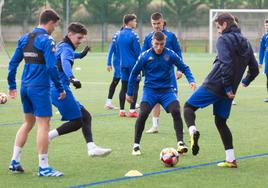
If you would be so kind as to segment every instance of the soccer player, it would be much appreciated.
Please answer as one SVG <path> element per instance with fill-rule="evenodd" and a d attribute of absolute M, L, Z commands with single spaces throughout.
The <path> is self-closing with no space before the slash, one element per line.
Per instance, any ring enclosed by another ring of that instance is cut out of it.
<path fill-rule="evenodd" d="M 265 67 L 264 72 L 266 76 L 266 83 L 267 93 L 268 91 L 268 54 L 267 50 L 268 46 L 268 19 L 264 21 L 266 22 L 264 24 L 265 32 L 266 32 L 262 37 L 262 38 L 260 42 L 259 57 L 259 68 L 262 68 L 263 62 L 265 62 Z M 264 101 L 264 102 L 268 102 L 268 98 L 267 97 Z"/>
<path fill-rule="evenodd" d="M 258 65 L 253 53 L 252 47 L 246 38 L 241 33 L 232 15 L 228 13 L 222 13 L 217 16 L 215 20 L 216 28 L 219 34 L 221 34 L 216 43 L 217 55 L 215 60 L 213 63 L 213 67 L 203 83 L 190 97 L 187 101 L 184 107 L 184 118 L 188 127 L 191 138 L 191 147 L 193 155 L 197 155 L 199 151 L 199 147 L 198 142 L 200 134 L 196 127 L 195 118 L 196 118 L 195 111 L 200 108 L 203 108 L 213 103 L 213 113 L 215 117 L 215 123 L 222 140 L 225 149 L 226 159 L 224 162 L 218 163 L 218 166 L 225 167 L 236 168 L 237 166 L 233 146 L 232 135 L 230 130 L 227 125 L 227 120 L 229 116 L 232 104 L 232 101 L 235 97 L 236 92 L 240 82 L 247 67 L 249 68 L 246 76 L 242 81 L 242 86 L 247 87 L 254 78 L 259 74 Z"/>
<path fill-rule="evenodd" d="M 165 26 L 166 24 L 161 13 L 156 12 L 151 15 L 151 23 L 154 31 L 151 32 L 145 37 L 141 52 L 142 51 L 143 52 L 151 48 L 152 46 L 152 37 L 156 31 L 162 31 L 166 36 L 166 42 L 165 47 L 166 47 L 172 50 L 182 59 L 182 55 L 180 46 L 174 33 L 171 32 L 164 28 L 164 24 Z M 158 133 L 158 128 L 160 112 L 160 104 L 156 104 L 152 111 L 152 122 L 153 122 L 152 126 L 148 131 L 147 129 L 146 133 Z M 181 78 L 182 74 L 183 73 L 179 70 L 176 71 L 176 77 L 173 70 L 172 74 L 171 72 L 172 81 L 171 83 L 174 91 L 177 95 L 178 90 L 177 83 L 177 79 Z"/>
<path fill-rule="evenodd" d="M 16 98 L 17 93 L 16 86 L 16 75 L 17 69 L 23 58 L 25 62 L 23 73 L 20 92 L 24 115 L 24 122 L 18 131 L 16 137 L 11 161 L 9 167 L 10 171 L 22 173 L 24 171 L 20 163 L 21 151 L 27 140 L 28 134 L 31 130 L 36 122 L 38 126 L 37 131 L 37 148 L 39 156 L 39 165 L 38 176 L 63 176 L 63 173 L 56 170 L 49 166 L 48 161 L 48 135 L 50 118 L 52 115 L 52 107 L 50 95 L 50 78 L 55 85 L 55 88 L 58 92 L 57 99 L 62 100 L 65 96 L 65 92 L 61 83 L 59 77 L 56 67 L 55 48 L 55 43 L 52 37 L 50 36 L 54 30 L 59 19 L 58 15 L 55 11 L 48 9 L 42 12 L 39 19 L 39 25 L 30 33 L 24 34 L 19 40 L 14 54 L 9 63 L 8 74 L 9 96 L 12 98 Z"/>
<path fill-rule="evenodd" d="M 165 34 L 160 31 L 156 31 L 152 37 L 152 48 L 144 52 L 140 55 L 138 60 L 131 73 L 129 80 L 127 95 L 127 102 L 133 102 L 133 92 L 134 86 L 137 81 L 136 78 L 142 70 L 145 76 L 144 86 L 142 100 L 140 106 L 140 113 L 136 121 L 135 128 L 135 138 L 133 148 L 132 155 L 141 155 L 140 146 L 140 142 L 142 134 L 145 124 L 146 120 L 152 109 L 157 103 L 160 103 L 166 111 L 166 112 L 171 113 L 173 119 L 174 127 L 176 133 L 177 141 L 178 152 L 182 153 L 186 153 L 188 150 L 183 140 L 183 124 L 180 112 L 180 106 L 176 96 L 170 83 L 171 83 L 172 77 L 170 76 L 174 70 L 173 66 L 175 65 L 177 67 L 185 74 L 191 88 L 195 90 L 196 85 L 193 77 L 189 67 L 185 65 L 180 57 L 173 51 L 165 47 L 166 38 Z"/>
<path fill-rule="evenodd" d="M 120 80 L 120 57 L 117 46 L 117 39 L 120 32 L 123 28 L 122 26 L 121 30 L 116 32 L 113 37 L 109 47 L 107 63 L 107 71 L 110 72 L 114 67 L 114 72 L 113 79 L 110 85 L 109 90 L 108 97 L 106 101 L 105 108 L 106 109 L 115 109 L 117 108 L 113 105 L 112 104 L 112 99 L 116 88 Z M 112 60 L 113 58 L 113 62 Z"/>
<path fill-rule="evenodd" d="M 120 92 L 119 96 L 120 106 L 119 116 L 121 117 L 125 117 L 126 115 L 125 108 L 125 103 L 126 95 L 130 73 L 134 66 L 140 53 L 140 49 L 139 38 L 137 34 L 135 33 L 133 29 L 135 29 L 137 24 L 136 19 L 137 19 L 136 15 L 132 14 L 128 14 L 123 17 L 123 19 L 124 29 L 120 31 L 117 41 L 120 57 L 120 63 L 121 83 L 122 83 Z M 135 109 L 136 105 L 137 98 L 138 92 L 138 81 L 135 85 L 134 94 L 134 99 L 132 104 L 131 102 L 130 109 L 128 115 L 128 117 L 135 117 L 139 116 Z"/>
<path fill-rule="evenodd" d="M 81 88 L 81 83 L 74 75 L 72 71 L 73 64 L 75 58 L 82 58 L 86 55 L 89 50 L 89 47 L 87 47 L 80 53 L 76 53 L 75 51 L 79 46 L 87 33 L 85 26 L 79 23 L 71 23 L 68 27 L 68 32 L 62 42 L 57 45 L 56 55 L 57 61 L 57 65 L 60 77 L 66 92 L 66 97 L 62 100 L 58 100 L 58 91 L 52 82 L 51 88 L 52 102 L 58 109 L 62 116 L 62 121 L 68 121 L 59 127 L 50 131 L 49 134 L 49 139 L 51 140 L 57 137 L 71 132 L 76 131 L 82 128 L 82 132 L 84 137 L 87 144 L 88 155 L 93 157 L 94 156 L 104 156 L 109 154 L 112 150 L 96 146 L 93 141 L 91 127 L 91 123 L 92 119 L 91 115 L 74 97 L 70 87 L 70 82 L 77 89 Z"/>

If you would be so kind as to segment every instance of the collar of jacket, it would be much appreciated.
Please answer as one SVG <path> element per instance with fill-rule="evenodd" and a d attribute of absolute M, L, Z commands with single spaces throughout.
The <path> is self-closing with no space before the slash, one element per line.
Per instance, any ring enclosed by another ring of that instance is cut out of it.
<path fill-rule="evenodd" d="M 41 32 L 47 34 L 48 34 L 47 30 L 46 30 L 43 28 L 39 27 L 35 27 L 33 31 L 34 32 Z"/>
<path fill-rule="evenodd" d="M 74 51 L 76 49 L 73 44 L 72 41 L 67 37 L 69 36 L 65 36 L 63 40 L 63 42 L 68 43 L 73 49 Z"/>
<path fill-rule="evenodd" d="M 235 25 L 234 25 L 229 28 L 223 31 L 222 34 L 232 32 L 239 32 L 240 33 L 241 32 L 240 28 L 239 28 Z"/>
<path fill-rule="evenodd" d="M 163 54 L 166 49 L 167 48 L 164 48 L 161 54 L 156 54 L 156 53 L 152 47 L 152 51 L 155 56 L 159 57 Z"/>

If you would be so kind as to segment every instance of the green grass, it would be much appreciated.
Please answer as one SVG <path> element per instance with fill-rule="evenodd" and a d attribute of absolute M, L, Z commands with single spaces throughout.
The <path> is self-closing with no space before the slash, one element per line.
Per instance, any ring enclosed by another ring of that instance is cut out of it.
<path fill-rule="evenodd" d="M 176 141 L 170 114 L 166 114 L 163 110 L 160 119 L 160 133 L 153 135 L 143 134 L 142 143 L 142 156 L 136 157 L 131 155 L 133 140 L 135 119 L 119 118 L 116 111 L 108 111 L 103 109 L 112 75 L 106 71 L 106 53 L 91 53 L 83 60 L 76 61 L 74 71 L 76 75 L 82 82 L 82 90 L 73 90 L 76 97 L 93 115 L 93 134 L 96 144 L 114 149 L 111 155 L 105 158 L 88 158 L 84 140 L 80 131 L 54 139 L 49 148 L 49 164 L 64 172 L 65 176 L 61 178 L 37 178 L 37 169 L 38 161 L 35 143 L 36 129 L 33 129 L 23 150 L 21 161 L 25 170 L 25 174 L 10 174 L 8 168 L 16 132 L 22 121 L 22 112 L 19 97 L 15 100 L 9 100 L 7 104 L 0 106 L 0 187 L 66 187 L 84 184 L 122 177 L 130 170 L 136 169 L 143 173 L 149 173 L 170 169 L 163 166 L 159 160 L 160 150 L 165 147 L 176 147 Z M 218 188 L 235 187 L 267 187 L 268 156 L 251 159 L 238 160 L 239 169 L 221 169 L 214 165 L 192 169 L 188 169 L 169 173 L 95 186 L 102 188 L 123 188 L 127 187 L 138 188 L 194 187 Z M 261 73 L 248 89 L 240 88 L 236 98 L 237 106 L 233 106 L 231 115 L 228 123 L 233 134 L 236 156 L 247 156 L 267 152 L 267 136 L 268 128 L 267 105 L 262 101 L 266 97 L 265 76 Z M 184 167 L 217 161 L 225 158 L 224 150 L 213 120 L 212 107 L 197 111 L 197 125 L 201 133 L 200 144 L 201 149 L 199 155 L 194 158 L 190 153 L 182 157 L 176 167 Z M 206 54 L 196 54 L 186 53 L 184 57 L 185 62 L 190 66 L 197 81 L 200 85 L 211 68 L 214 57 Z M 179 87 L 179 97 L 182 105 L 191 93 L 185 77 L 178 81 Z M 7 68 L 0 68 L 0 92 L 6 92 L 7 88 L 6 78 L 7 74 Z M 60 125 L 59 116 L 54 113 L 51 129 Z M 113 101 L 118 107 L 118 98 L 119 84 Z M 146 124 L 146 129 L 151 126 L 151 117 Z M 184 141 L 188 142 L 189 138 L 186 130 Z M 20 67 L 17 78 L 19 81 L 21 72 Z M 75 71 L 77 66 L 81 67 L 81 71 Z M 7 59 L 1 58 L 2 63 Z"/>

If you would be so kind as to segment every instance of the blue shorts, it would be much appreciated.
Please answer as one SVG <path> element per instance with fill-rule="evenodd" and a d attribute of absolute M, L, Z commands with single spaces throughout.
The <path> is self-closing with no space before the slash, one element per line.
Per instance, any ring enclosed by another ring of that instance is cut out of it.
<path fill-rule="evenodd" d="M 121 67 L 121 80 L 124 81 L 128 81 L 130 76 L 130 74 L 132 70 L 133 67 Z"/>
<path fill-rule="evenodd" d="M 211 91 L 201 86 L 190 96 L 190 98 L 186 102 L 195 107 L 202 108 L 203 108 L 211 104 L 213 104 L 213 114 L 216 116 L 218 116 L 227 120 L 230 114 L 232 104 L 232 100 L 227 98 L 220 97 L 216 95 Z"/>
<path fill-rule="evenodd" d="M 120 72 L 120 65 L 116 66 L 114 66 L 114 73 L 113 77 L 116 78 L 120 78 L 121 77 Z"/>
<path fill-rule="evenodd" d="M 22 86 L 20 90 L 21 97 L 21 101 L 23 106 L 23 109 L 24 113 L 31 113 L 35 116 L 40 117 L 51 117 L 52 115 L 52 107 L 50 93 L 50 88 L 48 87 L 28 87 Z"/>
<path fill-rule="evenodd" d="M 175 94 L 172 89 L 168 89 L 164 91 L 161 91 L 156 89 L 152 89 L 144 87 L 143 94 L 141 102 L 147 102 L 152 108 L 158 103 L 160 103 L 166 111 L 167 113 L 168 111 L 168 107 L 172 102 L 177 100 L 177 98 Z"/>
<path fill-rule="evenodd" d="M 58 109 L 62 117 L 61 120 L 64 121 L 68 121 L 76 119 L 81 117 L 81 108 L 83 107 L 74 97 L 70 89 L 66 89 L 65 87 L 66 97 L 62 100 L 60 100 L 58 99 L 60 92 L 54 87 L 51 88 L 51 93 L 52 101 L 53 105 Z"/>

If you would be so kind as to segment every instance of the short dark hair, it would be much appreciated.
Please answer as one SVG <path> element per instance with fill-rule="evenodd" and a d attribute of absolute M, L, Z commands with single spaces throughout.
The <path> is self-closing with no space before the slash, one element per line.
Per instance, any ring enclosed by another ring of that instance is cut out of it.
<path fill-rule="evenodd" d="M 138 18 L 137 17 L 135 14 L 126 14 L 128 15 L 124 15 L 123 20 L 123 24 L 126 25 L 131 21 Z"/>
<path fill-rule="evenodd" d="M 60 18 L 58 14 L 52 9 L 45 9 L 45 10 L 41 12 L 39 20 L 40 25 L 41 24 L 46 24 L 50 21 L 53 21 L 54 23 L 58 21 Z"/>
<path fill-rule="evenodd" d="M 268 19 L 265 19 L 264 23 L 268 23 Z"/>
<path fill-rule="evenodd" d="M 79 33 L 85 35 L 87 35 L 87 31 L 86 27 L 82 24 L 78 22 L 73 22 L 69 24 L 68 28 L 68 32 Z"/>
<path fill-rule="evenodd" d="M 234 16 L 232 14 L 225 12 L 226 13 L 222 13 L 217 16 L 214 21 L 217 22 L 218 22 L 218 24 L 222 26 L 225 21 L 227 24 L 227 26 L 225 30 L 229 30 L 232 26 L 237 26 L 237 24 L 236 24 Z"/>
<path fill-rule="evenodd" d="M 156 31 L 153 36 L 153 39 L 156 39 L 157 41 L 161 41 L 165 39 L 166 39 L 166 35 L 162 32 L 160 31 Z"/>
<path fill-rule="evenodd" d="M 151 20 L 158 20 L 163 18 L 163 15 L 161 13 L 157 12 L 153 13 L 151 16 Z"/>

